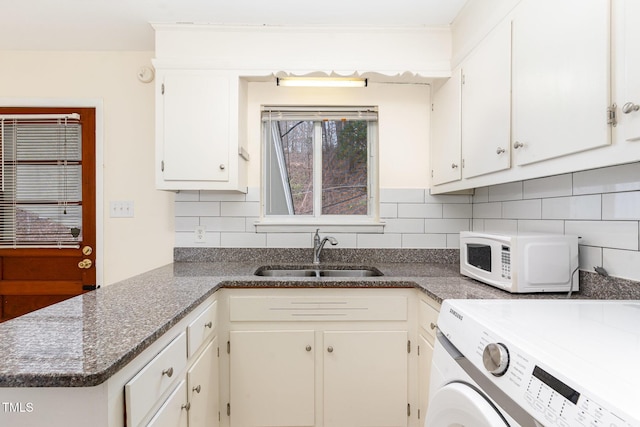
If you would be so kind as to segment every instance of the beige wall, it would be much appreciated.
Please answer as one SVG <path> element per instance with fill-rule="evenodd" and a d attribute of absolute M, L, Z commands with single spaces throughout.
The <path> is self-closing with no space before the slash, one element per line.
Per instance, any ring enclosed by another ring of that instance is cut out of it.
<path fill-rule="evenodd" d="M 102 123 L 98 123 L 98 129 L 102 128 L 102 135 L 98 135 L 98 143 L 102 145 L 102 169 L 103 183 L 97 190 L 104 218 L 98 231 L 103 237 L 103 246 L 97 245 L 103 256 L 98 272 L 103 278 L 102 284 L 109 284 L 171 262 L 174 243 L 173 194 L 154 190 L 154 85 L 137 81 L 136 72 L 140 66 L 149 65 L 154 52 L 22 52 L 5 51 L 0 53 L 0 102 L 4 105 L 29 105 L 80 104 L 85 99 L 89 105 L 102 104 Z M 131 218 L 109 218 L 109 201 L 129 200 L 134 202 L 135 216 Z"/>

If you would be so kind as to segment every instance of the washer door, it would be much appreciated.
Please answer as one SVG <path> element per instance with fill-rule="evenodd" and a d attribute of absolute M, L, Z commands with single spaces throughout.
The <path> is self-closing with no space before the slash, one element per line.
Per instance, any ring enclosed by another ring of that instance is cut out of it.
<path fill-rule="evenodd" d="M 475 389 L 465 383 L 450 383 L 439 389 L 430 401 L 425 422 L 425 427 L 509 427 L 509 425 L 492 404 L 488 402 L 486 398 Z"/>

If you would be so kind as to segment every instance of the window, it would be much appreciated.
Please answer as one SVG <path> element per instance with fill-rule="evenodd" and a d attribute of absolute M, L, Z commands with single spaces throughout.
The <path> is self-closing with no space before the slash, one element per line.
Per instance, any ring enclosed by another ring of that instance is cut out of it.
<path fill-rule="evenodd" d="M 351 222 L 366 221 L 370 223 L 377 220 L 377 164 L 376 155 L 377 123 L 377 109 L 373 107 L 352 108 L 348 107 L 263 107 L 262 115 L 263 129 L 263 217 L 265 221 L 285 218 L 290 222 L 295 218 L 294 223 Z"/>
<path fill-rule="evenodd" d="M 82 130 L 78 114 L 60 115 L 0 115 L 0 248 L 35 247 L 77 247 L 82 239 Z"/>

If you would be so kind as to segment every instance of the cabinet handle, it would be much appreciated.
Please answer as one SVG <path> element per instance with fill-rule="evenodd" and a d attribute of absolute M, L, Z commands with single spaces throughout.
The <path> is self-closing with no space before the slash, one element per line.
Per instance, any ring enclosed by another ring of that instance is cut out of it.
<path fill-rule="evenodd" d="M 435 323 L 431 322 L 430 325 L 430 329 L 434 330 L 437 326 Z"/>
<path fill-rule="evenodd" d="M 192 388 L 192 391 L 194 391 L 199 394 L 201 391 L 201 385 L 199 385 L 197 386 Z"/>
<path fill-rule="evenodd" d="M 184 410 L 189 411 L 191 406 L 191 403 L 189 402 L 187 403 L 182 405 L 181 408 L 182 409 L 186 409 Z"/>
<path fill-rule="evenodd" d="M 172 377 L 174 371 L 172 366 L 169 368 L 162 371 L 162 375 L 167 375 L 169 378 Z"/>
<path fill-rule="evenodd" d="M 451 168 L 454 169 L 458 167 L 458 165 L 454 163 L 452 163 Z"/>
<path fill-rule="evenodd" d="M 632 112 L 640 110 L 640 105 L 636 104 L 635 104 L 632 102 L 628 102 L 624 104 L 622 108 L 622 112 L 625 114 L 628 114 Z"/>
<path fill-rule="evenodd" d="M 212 322 L 210 321 L 204 325 L 206 328 L 212 328 Z"/>
<path fill-rule="evenodd" d="M 331 346 L 330 345 L 327 349 L 328 352 L 331 353 L 333 352 L 333 347 Z"/>
<path fill-rule="evenodd" d="M 524 146 L 524 144 L 518 141 L 515 141 L 513 145 L 514 149 L 516 149 L 520 148 Z"/>
<path fill-rule="evenodd" d="M 496 151 L 496 154 L 500 154 L 505 153 L 506 150 L 504 148 L 500 147 L 498 147 Z"/>
<path fill-rule="evenodd" d="M 311 345 L 307 345 L 306 347 L 306 351 L 309 352 L 313 349 L 312 348 Z"/>
<path fill-rule="evenodd" d="M 225 164 L 220 164 L 220 167 L 219 165 L 220 170 L 224 170 L 226 168 Z"/>

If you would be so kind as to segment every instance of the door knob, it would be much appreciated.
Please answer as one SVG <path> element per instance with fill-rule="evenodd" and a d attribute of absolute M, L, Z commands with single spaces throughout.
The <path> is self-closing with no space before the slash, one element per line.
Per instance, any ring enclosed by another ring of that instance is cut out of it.
<path fill-rule="evenodd" d="M 90 259 L 83 259 L 78 263 L 78 267 L 81 269 L 87 269 L 91 268 L 93 263 L 92 262 Z"/>

